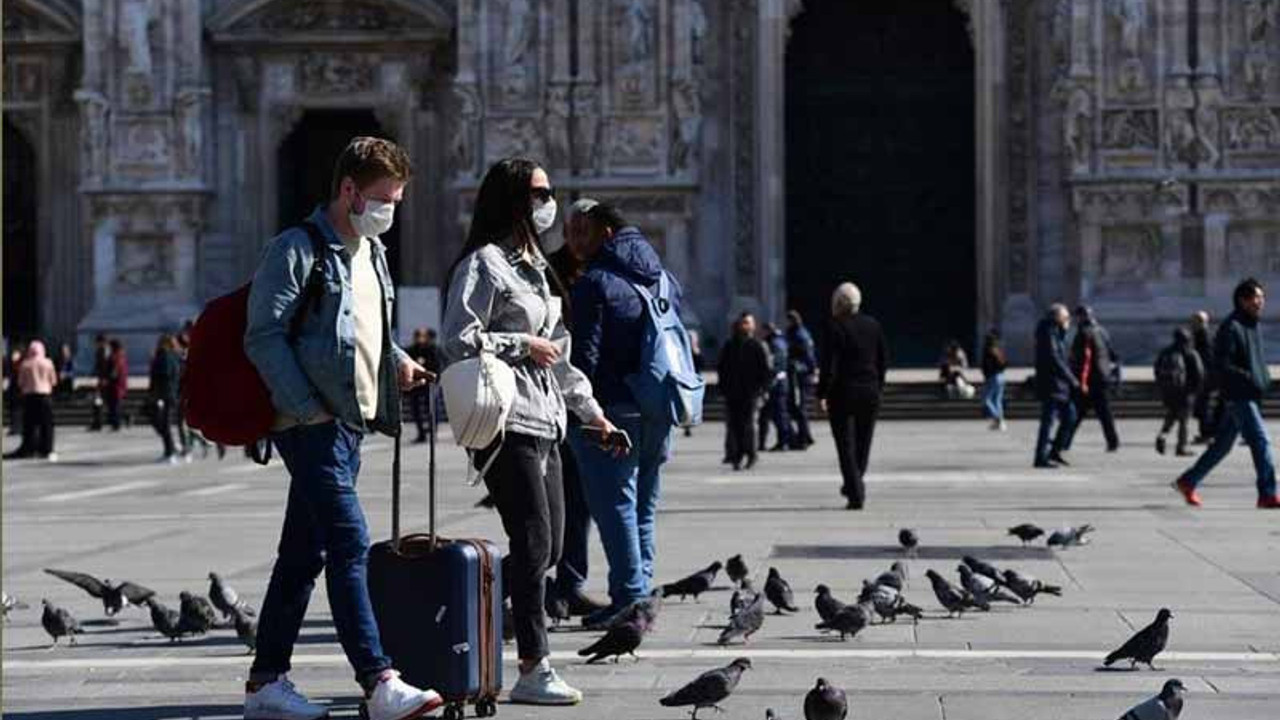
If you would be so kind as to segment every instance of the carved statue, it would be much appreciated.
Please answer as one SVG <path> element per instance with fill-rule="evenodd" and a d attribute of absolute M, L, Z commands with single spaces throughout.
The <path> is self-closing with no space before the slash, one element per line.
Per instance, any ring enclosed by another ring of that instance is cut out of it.
<path fill-rule="evenodd" d="M 1124 56 L 1128 58 L 1135 58 L 1141 53 L 1141 38 L 1146 25 L 1147 17 L 1147 0 L 1109 0 L 1108 9 L 1119 25 L 1121 38 L 1121 49 Z"/>
<path fill-rule="evenodd" d="M 125 0 L 121 9 L 122 28 L 120 36 L 126 55 L 125 71 L 150 77 L 152 70 L 151 49 L 149 31 L 152 20 L 152 9 L 151 0 Z"/>
<path fill-rule="evenodd" d="M 178 158 L 178 167 L 182 173 L 197 176 L 201 175 L 203 130 L 202 126 L 202 90 L 184 90 L 176 97 L 178 127 L 181 134 L 181 143 Z"/>
<path fill-rule="evenodd" d="M 1154 111 L 1130 110 L 1107 112 L 1103 122 L 1103 146 L 1109 149 L 1156 149 L 1159 133 Z"/>
<path fill-rule="evenodd" d="M 98 93 L 90 91 L 78 91 L 74 97 L 82 104 L 85 131 L 82 135 L 82 156 L 84 164 L 83 176 L 90 184 L 102 181 L 106 173 L 107 143 L 110 106 L 105 97 Z"/>
<path fill-rule="evenodd" d="M 549 87 L 546 94 L 543 122 L 548 161 L 551 167 L 566 167 L 570 164 L 569 125 L 569 91 L 567 87 L 560 85 Z"/>
<path fill-rule="evenodd" d="M 471 90 L 461 87 L 453 87 L 453 93 L 457 106 L 453 129 L 448 148 L 449 166 L 457 174 L 468 175 L 474 173 L 476 160 L 473 139 L 473 129 L 477 116 L 477 105 L 475 96 Z"/>
<path fill-rule="evenodd" d="M 1166 127 L 1166 146 L 1171 160 L 1186 165 L 1193 164 L 1201 159 L 1198 136 L 1191 117 L 1191 111 L 1183 110 L 1173 110 L 1168 113 Z"/>
<path fill-rule="evenodd" d="M 1265 49 L 1265 43 L 1276 20 L 1276 0 L 1243 0 L 1246 40 L 1251 49 Z"/>
<path fill-rule="evenodd" d="M 509 0 L 507 7 L 506 27 L 504 39 L 504 61 L 507 66 L 519 65 L 524 63 L 532 45 L 534 31 L 533 16 L 530 0 Z"/>
<path fill-rule="evenodd" d="M 691 41 L 691 53 L 692 63 L 696 66 L 705 64 L 706 50 L 705 44 L 708 31 L 708 20 L 701 0 L 691 0 L 689 17 Z"/>
<path fill-rule="evenodd" d="M 1232 150 L 1266 150 L 1280 147 L 1280 120 L 1270 108 L 1240 108 L 1227 111 L 1225 122 L 1228 148 Z"/>
<path fill-rule="evenodd" d="M 1197 138 L 1201 148 L 1202 156 L 1200 160 L 1201 165 L 1212 168 L 1217 166 L 1222 155 L 1219 148 L 1220 136 L 1220 124 L 1218 110 L 1216 105 L 1207 100 L 1202 93 L 1197 107 L 1194 113 Z"/>
<path fill-rule="evenodd" d="M 645 63 L 654 55 L 653 38 L 654 20 L 647 0 L 629 0 L 623 11 L 623 25 L 625 32 L 625 45 L 624 52 L 625 62 L 630 65 Z"/>
<path fill-rule="evenodd" d="M 702 121 L 701 102 L 697 85 L 689 81 L 677 81 L 673 88 L 674 129 L 672 138 L 670 164 L 672 171 L 677 173 L 689 170 L 697 159 L 700 143 L 700 133 Z"/>
<path fill-rule="evenodd" d="M 601 117 L 597 106 L 598 92 L 594 86 L 582 85 L 575 88 L 573 93 L 574 115 L 572 123 L 574 144 L 575 166 L 579 174 L 588 175 L 596 175 L 601 171 L 600 153 Z"/>
<path fill-rule="evenodd" d="M 1090 166 L 1092 143 L 1093 114 L 1092 100 L 1088 92 L 1082 88 L 1076 88 L 1068 97 L 1064 123 L 1064 148 L 1069 161 L 1070 173 L 1088 173 Z"/>

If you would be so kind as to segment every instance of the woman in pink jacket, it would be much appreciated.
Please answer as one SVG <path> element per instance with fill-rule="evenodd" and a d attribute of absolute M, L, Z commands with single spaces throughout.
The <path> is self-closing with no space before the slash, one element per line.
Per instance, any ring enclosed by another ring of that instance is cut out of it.
<path fill-rule="evenodd" d="M 57 371 L 52 361 L 47 357 L 43 343 L 34 339 L 28 346 L 16 378 L 23 404 L 23 431 L 21 446 L 14 451 L 5 455 L 5 459 L 36 457 L 55 462 L 57 458 L 54 448 L 54 420 L 51 398 L 58 381 Z"/>

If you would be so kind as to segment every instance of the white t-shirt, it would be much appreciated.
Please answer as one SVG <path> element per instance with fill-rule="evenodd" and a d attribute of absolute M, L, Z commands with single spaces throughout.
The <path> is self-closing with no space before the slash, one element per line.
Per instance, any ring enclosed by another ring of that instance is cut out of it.
<path fill-rule="evenodd" d="M 352 241 L 342 240 L 351 257 L 352 309 L 356 346 L 354 379 L 357 398 L 362 415 L 367 421 L 376 417 L 378 407 L 378 379 L 383 347 L 383 298 L 382 289 L 373 264 L 371 241 L 362 237 Z"/>

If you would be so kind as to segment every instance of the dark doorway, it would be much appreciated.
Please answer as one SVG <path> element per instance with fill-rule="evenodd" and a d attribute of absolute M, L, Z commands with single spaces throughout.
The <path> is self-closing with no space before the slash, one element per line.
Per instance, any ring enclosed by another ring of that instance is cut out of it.
<path fill-rule="evenodd" d="M 34 147 L 5 116 L 3 123 L 3 286 L 3 333 L 10 339 L 26 339 L 40 334 L 38 241 L 37 232 L 37 188 L 39 181 Z"/>
<path fill-rule="evenodd" d="M 338 157 L 353 137 L 365 135 L 395 139 L 383 132 L 371 110 L 308 110 L 278 149 L 278 231 L 302 221 L 319 205 L 327 202 L 331 188 L 333 167 Z M 402 221 L 403 208 L 397 208 L 397 221 L 381 239 L 387 245 L 387 260 L 394 281 L 399 284 L 399 226 Z"/>
<path fill-rule="evenodd" d="M 896 365 L 929 365 L 937 360 L 946 339 L 957 338 L 967 347 L 975 335 L 976 275 L 974 237 L 974 54 L 962 15 L 949 0 L 811 0 L 793 23 L 786 59 L 787 248 L 787 289 L 789 305 L 811 319 L 815 330 L 821 333 L 834 286 L 845 279 L 859 284 L 865 297 L 863 309 L 883 321 Z"/>

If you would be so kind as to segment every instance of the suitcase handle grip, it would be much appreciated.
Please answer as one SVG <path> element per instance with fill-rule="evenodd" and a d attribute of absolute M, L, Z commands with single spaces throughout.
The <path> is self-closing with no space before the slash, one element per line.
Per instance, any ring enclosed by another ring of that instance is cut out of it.
<path fill-rule="evenodd" d="M 436 491 L 436 435 L 437 429 L 435 399 L 434 393 L 430 393 L 427 400 L 429 429 L 428 496 L 429 509 L 428 524 L 429 550 L 433 553 L 439 544 L 439 539 L 436 535 L 436 520 L 437 514 Z M 392 547 L 399 554 L 401 539 L 401 441 L 402 431 L 398 427 L 393 442 L 394 446 L 392 469 Z M 421 388 L 428 391 L 434 383 L 429 382 Z M 416 537 L 423 534 L 415 534 L 407 537 Z"/>

